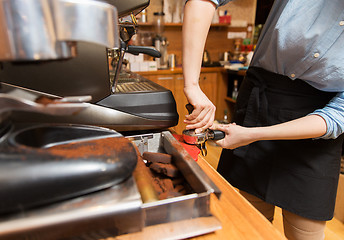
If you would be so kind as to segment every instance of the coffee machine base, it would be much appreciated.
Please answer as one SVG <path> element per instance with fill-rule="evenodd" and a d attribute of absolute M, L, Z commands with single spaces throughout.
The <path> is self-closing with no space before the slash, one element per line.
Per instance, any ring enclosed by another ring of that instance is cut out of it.
<path fill-rule="evenodd" d="M 116 239 L 153 239 L 152 235 L 158 239 L 181 239 L 209 233 L 221 228 L 221 223 L 210 212 L 211 193 L 220 198 L 221 192 L 217 187 L 202 170 L 170 132 L 164 131 L 157 133 L 125 136 L 136 145 L 140 153 L 147 152 L 160 152 L 170 154 L 175 164 L 192 190 L 189 194 L 146 203 L 142 202 L 140 193 L 134 177 L 130 177 L 125 181 L 106 189 L 79 197 L 13 214 L 3 215 L 0 219 L 0 239 L 48 239 L 52 240 L 63 239 L 89 239 L 99 240 L 109 237 L 116 237 Z M 168 229 L 169 234 L 161 230 Z"/>

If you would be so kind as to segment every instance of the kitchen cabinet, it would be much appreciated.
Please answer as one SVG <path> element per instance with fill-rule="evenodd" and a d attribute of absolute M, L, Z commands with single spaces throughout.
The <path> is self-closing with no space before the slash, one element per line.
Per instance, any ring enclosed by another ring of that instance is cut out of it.
<path fill-rule="evenodd" d="M 180 69 L 176 69 L 174 70 L 161 70 L 149 72 L 137 72 L 142 76 L 170 90 L 173 94 L 176 101 L 177 110 L 179 115 L 179 121 L 178 125 L 172 128 L 176 133 L 181 134 L 184 129 L 186 125 L 183 121 L 184 120 L 184 116 L 188 114 L 188 112 L 185 106 L 188 102 L 184 94 L 183 90 L 184 84 L 182 70 Z M 199 81 L 201 89 L 216 106 L 218 99 L 221 99 L 223 103 L 224 95 L 220 98 L 218 96 L 219 93 L 218 88 L 219 82 L 227 81 L 223 77 L 222 68 L 207 68 L 202 70 Z"/>
<path fill-rule="evenodd" d="M 181 133 L 185 127 L 185 124 L 181 121 L 183 121 L 183 116 L 187 113 L 185 108 L 184 112 L 185 104 L 186 106 L 187 102 L 186 98 L 183 93 L 183 76 L 181 73 L 177 74 L 149 74 L 139 73 L 139 74 L 152 81 L 170 90 L 174 96 L 176 103 L 177 109 L 179 116 L 179 121 L 178 125 L 172 128 L 173 130 L 179 134 L 181 134 Z"/>
<path fill-rule="evenodd" d="M 215 72 L 210 72 L 212 73 L 201 73 L 200 76 L 199 82 L 202 90 L 213 103 L 216 104 L 217 92 L 217 78 L 219 73 Z"/>

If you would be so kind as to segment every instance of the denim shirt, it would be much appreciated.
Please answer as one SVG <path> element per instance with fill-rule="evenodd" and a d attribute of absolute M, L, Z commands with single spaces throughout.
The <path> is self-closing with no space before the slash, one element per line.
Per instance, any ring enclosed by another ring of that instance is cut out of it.
<path fill-rule="evenodd" d="M 344 0 L 275 0 L 273 7 L 263 29 L 252 60 L 251 66 L 261 67 L 269 71 L 287 76 L 291 79 L 302 79 L 312 86 L 323 91 L 338 92 L 338 94 L 323 108 L 310 113 L 319 115 L 326 121 L 327 127 L 327 133 L 320 138 L 328 139 L 337 137 L 344 132 Z M 228 3 L 231 0 L 211 0 L 218 6 Z"/>

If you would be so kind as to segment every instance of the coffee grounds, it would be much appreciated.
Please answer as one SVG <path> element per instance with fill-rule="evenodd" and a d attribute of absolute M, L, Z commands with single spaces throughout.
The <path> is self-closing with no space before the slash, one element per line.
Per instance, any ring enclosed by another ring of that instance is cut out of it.
<path fill-rule="evenodd" d="M 170 164 L 172 160 L 172 156 L 169 154 L 162 153 L 148 152 L 144 152 L 142 155 L 143 159 L 144 159 L 151 163 L 159 163 Z"/>
<path fill-rule="evenodd" d="M 176 197 L 192 193 L 192 189 L 182 175 L 179 170 L 174 164 L 172 155 L 163 153 L 148 152 L 144 152 L 142 157 L 147 161 L 146 165 L 149 170 L 150 168 L 152 185 L 157 193 L 160 200 Z M 161 159 L 158 158 L 161 157 Z"/>
<path fill-rule="evenodd" d="M 149 168 L 157 173 L 160 173 L 169 177 L 173 178 L 178 176 L 179 175 L 179 171 L 174 165 L 170 164 L 156 163 L 152 163 L 149 167 Z"/>
<path fill-rule="evenodd" d="M 113 156 L 120 151 L 131 152 L 133 148 L 128 139 L 121 137 L 114 138 L 110 137 L 111 138 L 106 138 L 87 141 L 83 142 L 83 141 L 72 143 L 54 146 L 43 151 L 48 152 L 51 154 L 54 155 L 62 156 L 66 158 L 84 158 L 94 156 L 92 157 L 103 156 Z"/>

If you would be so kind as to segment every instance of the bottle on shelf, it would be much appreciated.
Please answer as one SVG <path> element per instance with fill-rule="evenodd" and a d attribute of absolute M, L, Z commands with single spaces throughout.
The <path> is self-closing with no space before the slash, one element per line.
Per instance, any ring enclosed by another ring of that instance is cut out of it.
<path fill-rule="evenodd" d="M 244 45 L 250 45 L 252 43 L 253 37 L 253 24 L 249 24 L 247 25 L 246 38 L 246 44 Z"/>
<path fill-rule="evenodd" d="M 237 99 L 238 93 L 238 80 L 234 80 L 234 81 L 233 85 L 234 83 L 232 94 L 232 99 L 235 100 Z"/>
<path fill-rule="evenodd" d="M 141 21 L 142 23 L 146 23 L 147 21 L 147 11 L 145 8 L 143 11 L 142 9 L 141 16 Z"/>
<path fill-rule="evenodd" d="M 224 111 L 224 115 L 223 122 L 224 124 L 228 124 L 229 123 L 228 116 L 228 111 L 226 108 Z"/>
<path fill-rule="evenodd" d="M 219 120 L 215 120 L 217 123 L 222 124 L 228 124 L 229 123 L 228 116 L 228 110 L 226 109 L 225 108 L 224 113 L 223 119 Z"/>

